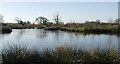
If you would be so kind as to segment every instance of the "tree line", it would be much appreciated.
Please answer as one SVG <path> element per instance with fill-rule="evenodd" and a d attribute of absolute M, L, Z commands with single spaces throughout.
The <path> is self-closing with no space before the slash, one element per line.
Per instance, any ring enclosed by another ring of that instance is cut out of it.
<path fill-rule="evenodd" d="M 54 23 L 49 22 L 49 19 L 45 17 L 41 16 L 40 16 L 36 18 L 35 17 L 35 22 L 39 24 L 47 25 L 51 23 L 52 24 Z M 23 25 L 24 26 L 26 24 L 31 24 L 31 22 L 29 21 L 24 21 L 19 17 L 15 17 L 14 20 L 18 22 L 16 23 Z M 60 21 L 60 17 L 59 13 L 56 13 L 53 17 L 53 21 L 55 21 L 56 25 L 59 25 Z M 34 22 L 33 21 L 33 23 L 34 23 Z"/>
<path fill-rule="evenodd" d="M 35 23 L 46 25 L 51 24 L 49 23 L 53 24 L 53 23 L 48 21 L 51 21 L 47 18 L 43 16 L 38 16 L 40 17 L 35 18 L 35 22 L 33 22 L 33 23 L 37 22 Z M 18 22 L 16 23 L 23 25 L 24 26 L 26 24 L 31 24 L 31 22 L 29 21 L 24 21 L 19 17 L 15 17 L 14 20 Z M 53 20 L 57 26 L 58 25 L 61 23 L 60 18 L 60 17 L 59 13 L 57 13 L 53 16 Z M 120 18 L 114 20 L 111 18 L 109 18 L 107 23 L 120 23 Z M 101 21 L 99 20 L 95 20 L 97 21 L 87 21 L 84 23 L 95 23 L 93 22 L 101 23 Z M 1 15 L 0 13 L 0 23 L 3 23 L 4 22 L 3 17 L 2 13 Z"/>

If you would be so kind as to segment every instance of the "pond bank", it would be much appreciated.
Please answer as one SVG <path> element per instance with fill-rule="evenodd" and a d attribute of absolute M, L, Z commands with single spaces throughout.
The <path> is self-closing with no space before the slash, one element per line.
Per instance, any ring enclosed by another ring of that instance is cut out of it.
<path fill-rule="evenodd" d="M 62 46 L 62 45 L 53 49 L 46 48 L 46 49 L 40 52 L 39 51 L 34 49 L 35 50 L 29 50 L 26 48 L 21 48 L 20 46 L 15 46 L 17 45 L 13 46 L 10 46 L 9 50 L 5 51 L 3 51 L 4 53 L 2 54 L 3 58 L 2 56 L 3 60 L 3 64 L 11 62 L 13 64 L 17 64 L 15 63 L 22 62 L 22 63 L 25 62 L 27 64 L 42 63 L 50 62 L 58 64 L 57 63 L 59 64 L 59 62 L 65 63 L 64 62 L 70 63 L 81 64 L 86 63 L 90 64 L 94 62 L 98 62 L 107 63 L 105 62 L 110 63 L 114 63 L 112 64 L 116 63 L 118 64 L 120 61 L 120 55 L 116 50 L 108 48 L 101 50 L 98 48 L 99 49 L 94 49 L 84 50 L 81 48 L 76 48 L 72 46 L 66 45 L 68 46 Z"/>
<path fill-rule="evenodd" d="M 3 33 L 11 33 L 12 31 L 12 29 L 10 27 L 6 26 L 1 26 L 0 28 L 0 32 Z"/>
<path fill-rule="evenodd" d="M 32 29 L 37 28 L 38 29 L 53 30 L 59 30 L 63 31 L 76 32 L 92 33 L 95 34 L 93 33 L 98 34 L 119 34 L 120 32 L 120 27 L 119 29 L 120 24 L 112 23 L 103 23 L 99 24 L 89 23 L 70 23 L 62 25 L 58 25 L 52 24 L 54 25 L 50 25 L 46 26 L 48 25 L 38 24 L 26 24 L 23 26 L 19 24 L 15 23 L 6 23 L 6 27 L 7 26 L 13 29 Z"/>
<path fill-rule="evenodd" d="M 76 32 L 82 32 L 86 33 L 99 34 L 119 34 L 120 33 L 120 29 L 104 29 L 96 28 L 92 29 L 88 28 L 75 28 L 61 27 L 47 27 L 42 29 L 49 30 L 59 30 L 63 31 Z"/>

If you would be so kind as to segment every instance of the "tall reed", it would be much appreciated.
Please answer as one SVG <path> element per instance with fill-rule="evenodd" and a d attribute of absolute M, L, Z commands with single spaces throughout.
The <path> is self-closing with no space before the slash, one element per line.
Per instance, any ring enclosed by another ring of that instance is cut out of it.
<path fill-rule="evenodd" d="M 94 49 L 85 50 L 82 48 L 77 48 L 73 46 L 65 45 L 67 46 L 62 46 L 62 45 L 57 47 L 53 49 L 49 49 L 49 48 L 42 50 L 44 51 L 33 50 L 32 49 L 30 50 L 26 48 L 21 47 L 16 45 L 9 47 L 9 49 L 5 51 L 2 52 L 2 54 L 3 64 L 8 63 L 16 64 L 18 62 L 29 64 L 40 63 L 53 62 L 57 63 L 62 62 L 62 63 L 66 62 L 71 63 L 82 63 L 80 64 L 84 63 L 99 62 L 106 62 L 110 63 L 108 62 L 119 63 L 120 61 L 120 55 L 117 50 L 111 49 L 105 48 L 107 49 L 102 49 L 102 50 L 98 48 Z"/>

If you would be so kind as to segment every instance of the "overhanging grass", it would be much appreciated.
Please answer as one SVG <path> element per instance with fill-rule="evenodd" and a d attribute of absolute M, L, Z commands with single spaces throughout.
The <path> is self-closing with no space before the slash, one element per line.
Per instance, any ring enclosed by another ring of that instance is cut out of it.
<path fill-rule="evenodd" d="M 3 59 L 3 63 L 5 64 L 6 63 L 12 62 L 12 64 L 16 64 L 16 62 L 27 62 L 25 63 L 30 64 L 34 63 L 33 64 L 37 62 L 41 62 L 39 63 L 44 62 L 67 62 L 80 63 L 84 63 L 89 62 L 87 63 L 94 62 L 112 62 L 114 63 L 118 62 L 116 63 L 120 62 L 120 55 L 116 50 L 112 49 L 108 49 L 108 48 L 100 50 L 99 48 L 95 49 L 83 50 L 85 49 L 80 48 L 76 48 L 73 46 L 68 46 L 70 45 L 65 46 L 61 46 L 57 47 L 54 49 L 50 49 L 48 48 L 42 51 L 34 50 L 30 49 L 32 50 L 28 50 L 27 48 L 23 48 L 19 46 L 15 45 L 13 46 L 11 46 L 8 50 L 4 51 L 3 51 L 2 55 Z"/>

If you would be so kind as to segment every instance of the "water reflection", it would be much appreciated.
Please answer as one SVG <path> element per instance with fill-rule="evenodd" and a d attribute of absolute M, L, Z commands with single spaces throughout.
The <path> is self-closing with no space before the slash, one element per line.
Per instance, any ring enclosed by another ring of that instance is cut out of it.
<path fill-rule="evenodd" d="M 40 38 L 44 38 L 47 37 L 47 33 L 49 33 L 45 30 L 40 30 L 42 31 L 37 31 L 36 33 L 36 37 Z"/>
<path fill-rule="evenodd" d="M 25 34 L 26 30 L 24 29 L 18 29 L 21 31 L 17 31 L 16 34 L 15 38 L 20 38 Z"/>
<path fill-rule="evenodd" d="M 120 43 L 118 43 L 118 36 L 114 35 L 98 34 L 90 34 L 78 33 L 66 32 L 57 30 L 59 31 L 52 31 L 40 29 L 35 29 L 37 30 L 31 29 L 14 29 L 12 33 L 8 34 L 4 34 L 1 36 L 5 37 L 1 40 L 3 40 L 3 46 L 6 47 L 8 46 L 8 42 L 15 44 L 19 44 L 19 43 L 23 46 L 24 44 L 29 45 L 31 46 L 29 47 L 36 47 L 40 49 L 43 48 L 53 48 L 57 46 L 62 45 L 71 44 L 76 45 L 80 47 L 85 47 L 87 49 L 91 47 L 96 48 L 99 46 L 99 47 L 103 48 L 107 46 L 110 46 L 114 48 L 118 49 L 119 46 L 117 45 L 120 45 Z"/>
<path fill-rule="evenodd" d="M 53 38 L 57 40 L 55 41 L 59 41 L 59 33 L 60 35 L 59 31 L 56 31 L 54 30 L 50 32 L 54 33 L 55 37 Z"/>

